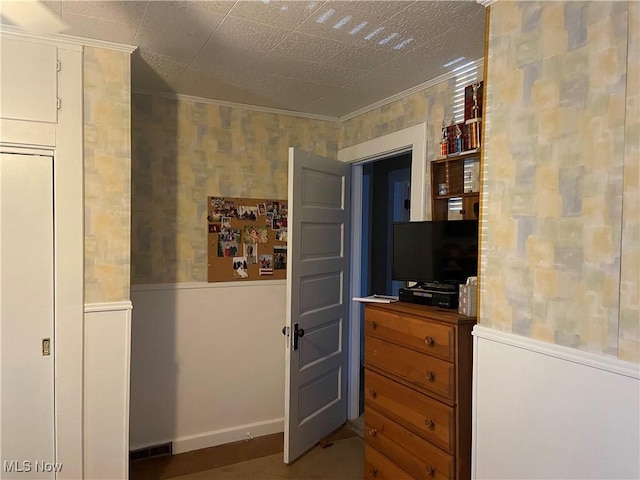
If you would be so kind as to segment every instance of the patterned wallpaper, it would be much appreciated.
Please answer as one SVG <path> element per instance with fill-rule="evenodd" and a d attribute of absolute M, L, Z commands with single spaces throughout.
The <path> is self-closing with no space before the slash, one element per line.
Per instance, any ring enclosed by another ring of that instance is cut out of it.
<path fill-rule="evenodd" d="M 85 303 L 129 300 L 130 272 L 130 195 L 131 121 L 130 98 L 130 53 L 88 47 L 84 48 L 84 126 L 85 248 Z"/>
<path fill-rule="evenodd" d="M 623 214 L 620 310 L 620 334 L 618 355 L 621 359 L 640 363 L 640 191 L 640 1 L 629 2 L 629 26 L 626 113 L 626 122 L 623 182 Z"/>
<path fill-rule="evenodd" d="M 453 107 L 453 94 L 455 87 L 455 78 L 443 82 L 381 107 L 353 118 L 342 123 L 342 130 L 340 148 L 344 148 L 354 145 L 407 128 L 426 121 L 428 132 L 428 160 L 432 160 L 439 152 L 439 140 L 441 136 L 441 124 L 446 115 L 448 123 L 451 118 Z M 481 76 L 481 72 L 477 73 Z"/>
<path fill-rule="evenodd" d="M 331 122 L 260 112 L 183 100 L 174 100 L 155 96 L 133 95 L 132 224 L 132 282 L 136 284 L 206 282 L 206 196 L 250 197 L 282 199 L 287 198 L 288 152 L 289 145 L 330 158 L 337 158 L 339 124 Z"/>
<path fill-rule="evenodd" d="M 638 330 L 638 58 L 637 5 L 625 2 L 499 2 L 491 6 L 488 64 L 484 173 L 483 219 L 486 229 L 482 244 L 480 323 L 484 326 L 566 346 L 638 362 L 639 341 Z M 628 28 L 630 9 L 636 20 L 631 32 Z M 631 38 L 632 50 L 627 50 L 627 40 Z M 625 283 L 621 286 L 621 264 Z"/>

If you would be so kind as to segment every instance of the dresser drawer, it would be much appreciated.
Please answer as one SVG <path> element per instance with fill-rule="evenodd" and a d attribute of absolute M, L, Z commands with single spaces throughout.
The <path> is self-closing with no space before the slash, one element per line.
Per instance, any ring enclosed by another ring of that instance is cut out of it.
<path fill-rule="evenodd" d="M 454 408 L 449 406 L 415 390 L 404 386 L 384 376 L 365 368 L 365 405 L 377 410 L 406 428 L 449 452 L 453 452 L 455 447 L 455 425 Z"/>
<path fill-rule="evenodd" d="M 446 360 L 453 361 L 455 344 L 455 327 L 392 312 L 371 308 L 365 310 L 365 333 L 386 340 L 405 345 L 411 348 Z"/>
<path fill-rule="evenodd" d="M 364 478 L 367 480 L 414 480 L 414 478 L 391 461 L 375 449 L 365 444 L 365 467 Z"/>
<path fill-rule="evenodd" d="M 367 335 L 365 341 L 365 365 L 377 367 L 419 387 L 452 401 L 455 399 L 455 370 L 453 364 L 413 350 Z"/>
<path fill-rule="evenodd" d="M 441 450 L 398 424 L 372 409 L 367 409 L 365 416 L 365 442 L 381 452 L 396 464 L 416 478 L 428 478 L 438 480 L 447 480 L 454 477 L 454 461 L 452 456 L 445 453 Z"/>

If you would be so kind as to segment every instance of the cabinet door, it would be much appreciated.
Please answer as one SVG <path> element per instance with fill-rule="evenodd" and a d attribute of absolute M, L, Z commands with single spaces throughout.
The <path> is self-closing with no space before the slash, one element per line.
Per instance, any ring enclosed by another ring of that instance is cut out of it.
<path fill-rule="evenodd" d="M 474 219 L 478 219 L 479 213 L 479 195 L 466 195 L 463 199 L 463 212 L 462 210 L 463 219 L 468 220 Z"/>
<path fill-rule="evenodd" d="M 36 122 L 51 123 L 57 123 L 57 47 L 50 45 L 12 39 L 3 37 L 0 42 L 0 117 L 9 119 L 24 120 Z"/>
<path fill-rule="evenodd" d="M 24 461 L 55 463 L 54 428 L 54 289 L 53 158 L 40 155 L 1 154 L 0 161 L 0 329 L 2 334 L 0 344 L 0 415 L 3 470 L 0 474 L 1 479 L 53 479 L 57 476 L 50 470 L 38 473 L 33 462 L 31 470 L 21 470 Z"/>

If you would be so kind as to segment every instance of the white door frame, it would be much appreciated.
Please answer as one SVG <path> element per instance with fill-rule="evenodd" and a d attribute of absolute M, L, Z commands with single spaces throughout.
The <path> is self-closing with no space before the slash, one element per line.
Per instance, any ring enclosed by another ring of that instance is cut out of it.
<path fill-rule="evenodd" d="M 358 251 L 362 240 L 362 192 L 363 164 L 385 157 L 412 151 L 411 181 L 410 221 L 427 220 L 431 211 L 428 193 L 427 134 L 427 122 L 423 123 L 358 144 L 338 151 L 338 160 L 344 162 L 353 164 L 352 178 L 351 261 L 350 291 L 352 296 L 360 296 L 361 274 L 361 262 L 353 253 Z M 359 415 L 360 349 L 360 306 L 352 302 L 350 309 L 349 340 L 348 401 L 347 419 L 356 419 Z"/>

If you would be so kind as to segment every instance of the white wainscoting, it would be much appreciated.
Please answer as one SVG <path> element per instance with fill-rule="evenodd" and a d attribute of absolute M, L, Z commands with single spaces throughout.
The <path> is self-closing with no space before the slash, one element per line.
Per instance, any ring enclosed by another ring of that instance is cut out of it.
<path fill-rule="evenodd" d="M 284 338 L 280 332 L 285 323 L 285 281 L 269 280 L 265 281 L 147 285 L 132 286 L 133 316 L 132 327 L 131 404 L 131 450 L 172 441 L 174 454 L 283 431 L 284 401 Z"/>
<path fill-rule="evenodd" d="M 84 350 L 84 479 L 128 479 L 129 449 L 129 415 L 131 327 L 131 301 L 116 302 L 85 305 Z"/>
<path fill-rule="evenodd" d="M 640 366 L 615 359 L 488 329 L 479 325 L 474 328 L 474 362 L 472 478 L 480 479 L 640 479 Z"/>

